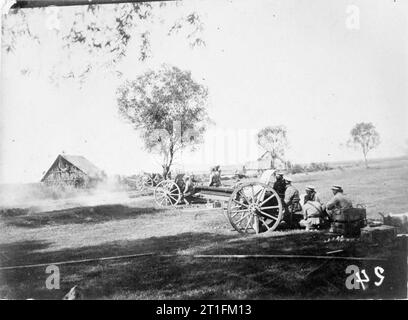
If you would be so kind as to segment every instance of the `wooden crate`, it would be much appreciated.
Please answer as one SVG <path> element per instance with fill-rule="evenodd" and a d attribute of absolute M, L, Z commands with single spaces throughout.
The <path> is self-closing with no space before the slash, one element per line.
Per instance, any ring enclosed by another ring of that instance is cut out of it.
<path fill-rule="evenodd" d="M 353 222 L 363 220 L 367 219 L 366 218 L 366 209 L 364 208 L 349 208 L 351 209 L 338 210 L 333 212 L 332 218 L 334 222 L 338 222 L 342 223 L 347 222 Z"/>
<path fill-rule="evenodd" d="M 391 226 L 382 225 L 382 226 L 373 227 L 369 227 L 369 226 L 362 229 L 361 230 L 361 237 L 362 241 L 370 243 L 381 243 L 383 244 L 388 242 L 392 242 L 397 236 L 397 230 L 395 227 Z"/>
<path fill-rule="evenodd" d="M 365 220 L 356 220 L 358 221 L 334 222 L 331 225 L 331 229 L 330 231 L 337 234 L 343 235 L 346 237 L 359 237 L 361 233 L 361 227 L 362 229 L 365 225 Z"/>

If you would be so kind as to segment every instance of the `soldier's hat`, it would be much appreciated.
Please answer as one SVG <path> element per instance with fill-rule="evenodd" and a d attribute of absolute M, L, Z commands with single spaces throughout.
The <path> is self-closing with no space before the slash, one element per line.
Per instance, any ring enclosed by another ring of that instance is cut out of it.
<path fill-rule="evenodd" d="M 305 190 L 308 191 L 315 191 L 315 187 L 310 185 L 308 186 L 306 186 Z"/>
<path fill-rule="evenodd" d="M 274 174 L 276 174 L 276 176 L 283 176 L 283 172 L 278 171 Z"/>
<path fill-rule="evenodd" d="M 292 182 L 293 181 L 292 178 L 288 177 L 286 177 L 283 179 L 287 182 Z"/>
<path fill-rule="evenodd" d="M 338 185 L 333 185 L 331 188 L 331 190 L 339 191 L 343 191 L 342 187 Z"/>

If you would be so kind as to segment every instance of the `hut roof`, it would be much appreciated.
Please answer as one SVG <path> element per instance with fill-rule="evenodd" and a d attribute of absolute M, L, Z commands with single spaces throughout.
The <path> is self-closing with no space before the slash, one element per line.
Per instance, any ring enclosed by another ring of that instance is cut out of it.
<path fill-rule="evenodd" d="M 61 154 L 63 155 L 59 155 L 52 165 L 45 174 L 41 180 L 42 182 L 46 178 L 54 166 L 59 160 L 61 158 L 70 163 L 81 171 L 85 174 L 92 178 L 98 178 L 104 175 L 103 171 L 97 167 L 87 159 L 85 157 L 76 155 L 69 155 Z"/>
<path fill-rule="evenodd" d="M 74 155 L 61 155 L 63 158 L 75 166 L 90 177 L 97 177 L 101 175 L 102 174 L 102 170 L 97 167 L 91 162 L 89 160 L 82 156 Z"/>

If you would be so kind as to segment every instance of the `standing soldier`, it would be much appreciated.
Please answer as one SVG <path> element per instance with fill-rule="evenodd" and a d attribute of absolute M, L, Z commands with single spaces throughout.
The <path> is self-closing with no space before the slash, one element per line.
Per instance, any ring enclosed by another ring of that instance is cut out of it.
<path fill-rule="evenodd" d="M 277 192 L 279 196 L 282 200 L 285 198 L 286 184 L 286 183 L 281 172 L 277 172 L 279 173 L 276 173 L 276 180 L 273 186 L 273 189 Z"/>
<path fill-rule="evenodd" d="M 304 217 L 301 215 L 297 215 L 300 217 L 295 217 L 296 212 L 298 212 L 302 211 L 302 208 L 300 204 L 300 199 L 299 192 L 292 184 L 292 179 L 288 177 L 285 177 L 286 187 L 284 198 L 284 202 L 286 209 L 286 221 L 288 221 L 290 225 L 292 225 L 297 223 Z"/>
<path fill-rule="evenodd" d="M 209 186 L 213 186 L 217 187 L 221 186 L 221 175 L 220 166 L 215 166 L 217 167 L 212 168 L 210 175 L 210 177 Z"/>
<path fill-rule="evenodd" d="M 221 172 L 220 165 L 217 165 L 215 168 L 216 171 L 221 178 Z"/>

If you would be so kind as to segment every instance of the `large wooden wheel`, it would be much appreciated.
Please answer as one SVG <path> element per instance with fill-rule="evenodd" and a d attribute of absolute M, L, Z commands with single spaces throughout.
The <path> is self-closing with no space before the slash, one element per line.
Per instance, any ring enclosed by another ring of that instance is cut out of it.
<path fill-rule="evenodd" d="M 181 200 L 182 196 L 182 194 L 180 188 L 174 181 L 170 180 L 162 180 L 156 187 L 154 193 L 155 200 L 158 205 L 161 206 L 175 206 L 179 204 Z"/>
<path fill-rule="evenodd" d="M 280 223 L 283 217 L 283 208 L 281 200 L 279 196 L 274 189 L 265 184 L 257 182 L 248 182 L 237 186 L 232 194 L 228 203 L 227 212 L 227 216 L 232 226 L 240 233 L 255 234 L 274 231 Z"/>

